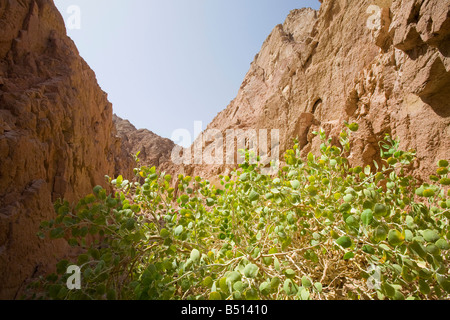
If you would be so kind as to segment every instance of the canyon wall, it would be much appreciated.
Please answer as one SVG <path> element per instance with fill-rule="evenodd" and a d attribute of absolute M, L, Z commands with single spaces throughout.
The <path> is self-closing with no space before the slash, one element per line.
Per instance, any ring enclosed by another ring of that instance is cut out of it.
<path fill-rule="evenodd" d="M 52 203 L 59 198 L 76 201 L 92 191 L 92 187 L 98 184 L 105 184 L 104 174 L 113 175 L 116 171 L 116 162 L 126 167 L 126 160 L 116 161 L 121 153 L 121 145 L 112 120 L 112 106 L 97 83 L 95 74 L 80 56 L 73 42 L 67 36 L 63 19 L 51 0 L 0 0 L 0 7 L 0 298 L 7 299 L 19 298 L 19 291 L 25 287 L 27 279 L 45 272 L 58 258 L 67 253 L 67 248 L 62 241 L 40 240 L 36 235 L 41 222 L 55 217 Z"/>
<path fill-rule="evenodd" d="M 434 170 L 439 159 L 450 158 L 450 2 L 438 0 L 323 0 L 319 11 L 308 9 L 293 10 L 284 23 L 276 26 L 253 61 L 236 98 L 209 125 L 206 129 L 218 129 L 224 133 L 229 129 L 280 129 L 280 153 L 292 146 L 294 137 L 299 137 L 303 156 L 311 151 L 318 153 L 320 140 L 311 133 L 322 128 L 330 135 L 337 136 L 342 128 L 344 121 L 357 122 L 361 129 L 352 137 L 353 151 L 351 158 L 354 165 L 371 164 L 379 155 L 378 141 L 387 133 L 400 139 L 402 150 L 414 149 L 418 152 L 413 174 L 425 180 Z M 186 173 L 208 176 L 229 170 L 226 165 L 192 166 L 182 168 Z"/>

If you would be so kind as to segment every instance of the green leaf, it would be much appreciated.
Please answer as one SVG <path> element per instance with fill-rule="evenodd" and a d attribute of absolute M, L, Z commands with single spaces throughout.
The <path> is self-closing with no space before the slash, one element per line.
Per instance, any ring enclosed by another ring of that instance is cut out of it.
<path fill-rule="evenodd" d="M 271 288 L 270 283 L 266 282 L 262 282 L 259 288 L 259 289 L 262 295 L 268 295 L 270 292 Z"/>
<path fill-rule="evenodd" d="M 431 292 L 431 288 L 430 287 L 425 280 L 421 279 L 419 281 L 419 289 L 422 294 L 427 295 Z"/>
<path fill-rule="evenodd" d="M 440 249 L 434 244 L 429 244 L 426 248 L 427 252 L 434 256 L 439 256 L 440 254 Z"/>
<path fill-rule="evenodd" d="M 286 271 L 284 272 L 286 277 L 289 279 L 291 279 L 295 278 L 296 274 L 294 270 L 290 269 L 286 269 L 288 270 L 284 270 Z"/>
<path fill-rule="evenodd" d="M 272 277 L 270 284 L 272 289 L 274 289 L 274 290 L 278 288 L 281 282 L 280 278 L 278 277 L 274 277 L 273 279 Z"/>
<path fill-rule="evenodd" d="M 182 233 L 184 229 L 182 225 L 179 225 L 174 231 L 174 235 L 177 236 L 178 236 Z"/>
<path fill-rule="evenodd" d="M 258 192 L 257 194 L 257 192 L 253 190 L 250 192 L 249 199 L 252 202 L 258 200 L 260 196 Z"/>
<path fill-rule="evenodd" d="M 424 231 L 423 234 L 422 233 L 424 239 L 428 242 L 435 242 L 439 240 L 440 239 L 440 235 L 434 230 L 433 230 L 428 229 Z"/>
<path fill-rule="evenodd" d="M 272 188 L 271 191 L 271 193 L 275 194 L 279 194 L 280 192 L 278 189 L 274 188 Z"/>
<path fill-rule="evenodd" d="M 436 278 L 440 286 L 448 293 L 450 293 L 450 281 L 448 276 L 444 276 L 440 274 L 436 274 Z"/>
<path fill-rule="evenodd" d="M 239 292 L 243 292 L 246 288 L 245 284 L 241 281 L 238 281 L 233 284 L 233 289 Z"/>
<path fill-rule="evenodd" d="M 227 278 L 226 277 L 222 277 L 219 281 L 219 288 L 225 293 L 229 293 L 229 289 L 227 281 Z"/>
<path fill-rule="evenodd" d="M 241 275 L 240 273 L 236 271 L 232 271 L 231 273 L 230 271 L 230 275 L 229 273 L 227 277 L 227 282 L 234 283 L 241 280 Z"/>
<path fill-rule="evenodd" d="M 299 189 L 301 185 L 300 181 L 296 180 L 291 181 L 290 183 L 292 187 L 292 188 L 297 189 Z"/>
<path fill-rule="evenodd" d="M 345 221 L 347 225 L 357 228 L 359 225 L 359 223 L 356 217 L 352 215 L 351 215 L 347 217 Z"/>
<path fill-rule="evenodd" d="M 445 239 L 439 239 L 435 244 L 439 249 L 444 250 L 448 250 L 450 249 L 450 245 L 448 243 Z"/>
<path fill-rule="evenodd" d="M 373 221 L 373 213 L 371 209 L 365 209 L 361 215 L 361 219 L 363 223 L 365 226 L 369 226 Z"/>
<path fill-rule="evenodd" d="M 390 230 L 388 236 L 388 240 L 389 244 L 395 247 L 396 246 L 398 246 L 404 243 L 404 237 L 400 231 L 396 230 Z"/>
<path fill-rule="evenodd" d="M 249 289 L 245 292 L 246 301 L 247 300 L 259 300 L 259 296 L 257 290 L 256 290 L 252 288 L 251 288 Z"/>
<path fill-rule="evenodd" d="M 449 162 L 446 160 L 441 160 L 438 162 L 438 166 L 441 167 L 443 167 L 444 168 L 449 166 Z"/>
<path fill-rule="evenodd" d="M 348 194 L 343 197 L 343 198 L 345 202 L 350 203 L 352 202 L 354 198 L 353 195 L 349 194 Z"/>
<path fill-rule="evenodd" d="M 131 218 L 129 218 L 126 223 L 126 229 L 131 231 L 134 227 L 136 222 L 135 219 Z"/>
<path fill-rule="evenodd" d="M 66 273 L 67 269 L 67 267 L 69 263 L 67 260 L 61 260 L 61 261 L 57 263 L 56 267 L 57 273 L 61 275 L 62 274 Z"/>
<path fill-rule="evenodd" d="M 158 177 L 159 176 L 155 173 L 154 173 L 150 175 L 149 174 L 149 179 L 152 180 L 152 181 L 157 179 Z"/>
<path fill-rule="evenodd" d="M 214 205 L 215 204 L 215 200 L 211 198 L 207 198 L 206 202 L 207 206 L 211 206 L 210 207 Z"/>
<path fill-rule="evenodd" d="M 67 227 L 68 227 L 76 223 L 71 217 L 67 216 L 65 218 L 64 216 L 62 223 Z"/>
<path fill-rule="evenodd" d="M 425 188 L 421 187 L 417 189 L 416 188 L 415 194 L 419 196 L 423 196 L 424 189 Z"/>
<path fill-rule="evenodd" d="M 249 263 L 244 269 L 244 275 L 248 278 L 256 278 L 256 277 L 258 273 L 259 269 L 256 265 Z"/>
<path fill-rule="evenodd" d="M 345 203 L 343 204 L 339 207 L 339 211 L 342 213 L 345 213 L 350 211 L 351 209 L 351 205 L 349 203 Z"/>
<path fill-rule="evenodd" d="M 100 295 L 101 296 L 106 293 L 106 285 L 103 283 L 99 284 L 96 288 L 96 294 Z"/>
<path fill-rule="evenodd" d="M 337 244 L 344 248 L 348 248 L 352 246 L 352 242 L 350 238 L 346 236 L 345 236 L 338 238 L 336 241 Z"/>
<path fill-rule="evenodd" d="M 88 252 L 94 260 L 96 260 L 100 259 L 100 252 L 99 250 L 95 248 L 92 248 L 88 250 Z"/>
<path fill-rule="evenodd" d="M 409 228 L 413 229 L 414 223 L 414 218 L 408 215 L 408 217 L 407 215 L 405 219 L 405 223 Z"/>
<path fill-rule="evenodd" d="M 50 232 L 50 238 L 53 239 L 58 239 L 64 237 L 65 233 L 63 229 L 59 227 L 58 228 L 52 229 Z"/>
<path fill-rule="evenodd" d="M 209 296 L 209 300 L 222 300 L 222 298 L 221 294 L 215 291 L 216 292 L 211 292 Z"/>
<path fill-rule="evenodd" d="M 302 286 L 306 288 L 308 288 L 312 286 L 312 284 L 309 278 L 305 276 L 303 276 L 301 282 L 302 282 Z"/>
<path fill-rule="evenodd" d="M 195 262 L 199 261 L 200 259 L 200 253 L 197 249 L 193 249 L 191 252 L 190 257 L 191 260 Z"/>
<path fill-rule="evenodd" d="M 240 180 L 244 182 L 249 180 L 249 175 L 248 173 L 244 173 L 240 175 Z"/>
<path fill-rule="evenodd" d="M 349 125 L 348 124 L 348 128 L 353 132 L 355 132 L 359 130 L 359 125 L 357 123 L 353 123 Z"/>
<path fill-rule="evenodd" d="M 395 288 L 388 283 L 387 282 L 383 282 L 381 286 L 382 289 L 384 294 L 389 297 L 394 297 L 396 292 Z"/>
<path fill-rule="evenodd" d="M 434 197 L 435 195 L 435 191 L 432 189 L 425 189 L 423 192 L 423 197 Z"/>
<path fill-rule="evenodd" d="M 407 229 L 404 231 L 405 235 L 405 240 L 409 242 L 412 241 L 412 240 L 414 236 L 412 232 L 409 230 Z"/>
<path fill-rule="evenodd" d="M 62 287 L 61 285 L 53 284 L 54 285 L 50 285 L 48 290 L 49 294 L 52 299 L 57 299 L 57 297 Z"/>
<path fill-rule="evenodd" d="M 269 192 L 270 193 L 266 193 L 265 196 L 265 198 L 268 200 L 272 199 L 274 196 L 273 194 Z"/>
<path fill-rule="evenodd" d="M 205 288 L 206 287 L 210 288 L 212 286 L 213 282 L 213 280 L 211 276 L 206 277 L 205 279 L 203 279 L 202 284 Z"/>
<path fill-rule="evenodd" d="M 286 279 L 283 286 L 283 289 L 288 296 L 295 295 L 298 291 L 295 285 L 292 281 L 291 279 Z"/>
<path fill-rule="evenodd" d="M 415 253 L 422 258 L 425 258 L 427 254 L 425 250 L 425 249 L 422 244 L 416 241 L 413 241 L 409 246 L 410 251 L 414 252 Z"/>
<path fill-rule="evenodd" d="M 170 235 L 168 230 L 164 228 L 162 230 L 161 228 L 160 235 L 161 237 L 165 239 L 169 237 L 169 235 Z"/>
<path fill-rule="evenodd" d="M 68 244 L 72 247 L 76 247 L 80 245 L 79 244 L 77 240 L 73 238 L 71 238 L 68 240 Z"/>
<path fill-rule="evenodd" d="M 308 289 L 302 287 L 300 291 L 300 298 L 305 301 L 310 299 L 310 293 Z"/>
<path fill-rule="evenodd" d="M 374 241 L 376 242 L 380 242 L 385 240 L 387 236 L 387 230 L 382 226 L 378 226 L 375 230 L 374 237 Z"/>
<path fill-rule="evenodd" d="M 432 278 L 433 274 L 433 272 L 427 269 L 424 268 L 419 270 L 419 276 L 420 278 L 428 280 Z"/>
<path fill-rule="evenodd" d="M 361 248 L 363 252 L 370 254 L 375 254 L 375 250 L 372 246 L 368 245 L 365 245 Z"/>
<path fill-rule="evenodd" d="M 318 293 L 321 293 L 323 289 L 323 287 L 321 283 L 320 282 L 316 282 L 314 285 L 315 289 Z"/>
<path fill-rule="evenodd" d="M 180 199 L 183 204 L 187 203 L 189 200 L 189 196 L 185 194 L 184 194 L 180 196 Z"/>
<path fill-rule="evenodd" d="M 89 261 L 89 256 L 86 254 L 82 254 L 78 256 L 77 264 L 80 266 L 84 264 Z"/>
<path fill-rule="evenodd" d="M 397 289 L 393 298 L 393 300 L 405 300 L 405 296 L 399 291 Z"/>
<path fill-rule="evenodd" d="M 345 260 L 349 260 L 355 257 L 355 254 L 352 252 L 348 252 L 344 255 L 343 259 Z"/>
<path fill-rule="evenodd" d="M 236 300 L 242 300 L 242 294 L 239 292 L 235 291 L 234 293 L 233 291 L 233 299 Z M 203 296 L 199 295 L 201 296 L 197 296 L 201 298 Z M 196 299 L 199 300 L 201 299 Z"/>
<path fill-rule="evenodd" d="M 381 204 L 377 203 L 374 208 L 374 214 L 377 218 L 378 217 L 386 216 L 387 212 L 387 207 L 383 204 Z"/>

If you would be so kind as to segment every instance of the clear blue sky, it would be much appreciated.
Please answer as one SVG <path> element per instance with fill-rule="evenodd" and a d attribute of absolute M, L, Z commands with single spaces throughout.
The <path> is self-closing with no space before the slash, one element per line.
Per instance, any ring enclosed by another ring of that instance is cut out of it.
<path fill-rule="evenodd" d="M 305 7 L 320 8 L 319 0 L 122 0 L 54 0 L 67 23 L 72 15 L 66 11 L 73 4 L 80 9 L 80 29 L 68 29 L 68 34 L 75 42 L 81 55 L 95 72 L 100 85 L 107 94 L 116 114 L 131 121 L 138 128 L 146 128 L 166 138 L 170 138 L 174 130 L 182 128 L 193 132 L 194 121 L 203 121 L 203 128 L 234 99 L 255 55 L 260 51 L 261 46 L 274 27 L 284 21 L 290 10 Z"/>

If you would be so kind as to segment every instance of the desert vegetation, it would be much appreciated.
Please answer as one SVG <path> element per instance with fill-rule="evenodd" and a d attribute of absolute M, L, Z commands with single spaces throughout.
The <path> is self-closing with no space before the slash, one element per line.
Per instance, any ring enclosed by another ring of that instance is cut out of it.
<path fill-rule="evenodd" d="M 198 177 L 182 176 L 174 177 L 145 166 L 135 169 L 135 180 L 129 181 L 121 177 L 107 178 L 114 191 L 110 193 L 99 185 L 75 206 L 61 200 L 55 204 L 57 219 L 42 222 L 39 237 L 63 238 L 72 246 L 84 249 L 76 261 L 61 260 L 57 265 L 57 273 L 41 278 L 31 285 L 34 299 L 162 299 L 211 300 L 362 299 L 446 299 L 450 298 L 449 253 L 450 183 L 447 160 L 438 161 L 436 173 L 427 183 L 419 184 L 407 171 L 415 159 L 414 150 L 399 151 L 399 142 L 388 135 L 379 143 L 381 160 L 368 167 L 352 167 L 348 159 L 351 149 L 350 136 L 359 126 L 355 123 L 345 125 L 336 144 L 322 131 L 314 133 L 322 139 L 321 156 L 308 155 L 306 159 L 301 159 L 298 143 L 285 153 L 285 160 L 277 175 L 269 176 L 260 174 L 261 166 L 252 152 L 244 152 L 246 162 L 228 176 L 220 176 L 220 187 Z M 66 285 L 68 266 L 74 264 L 81 268 L 81 290 L 69 290 Z"/>

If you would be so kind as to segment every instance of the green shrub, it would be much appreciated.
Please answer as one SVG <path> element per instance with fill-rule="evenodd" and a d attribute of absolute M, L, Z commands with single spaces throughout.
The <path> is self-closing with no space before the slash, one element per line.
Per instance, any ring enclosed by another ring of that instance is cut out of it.
<path fill-rule="evenodd" d="M 405 169 L 414 161 L 414 152 L 398 151 L 399 143 L 387 135 L 380 145 L 382 162 L 365 167 L 351 167 L 348 158 L 351 147 L 348 136 L 358 128 L 354 124 L 341 133 L 340 146 L 334 146 L 324 132 L 316 133 L 322 141 L 320 158 L 311 154 L 303 161 L 297 144 L 284 155 L 286 163 L 275 177 L 260 174 L 262 165 L 245 163 L 229 176 L 220 176 L 220 189 L 206 180 L 179 175 L 177 181 L 177 190 L 171 187 L 173 178 L 152 168 L 143 167 L 135 170 L 136 181 L 126 181 L 121 177 L 108 181 L 117 191 L 109 195 L 101 186 L 73 207 L 61 200 L 55 204 L 57 219 L 42 223 L 41 237 L 65 238 L 70 245 L 85 249 L 76 262 L 62 261 L 57 265 L 58 274 L 51 275 L 35 284 L 35 298 L 68 299 L 381 299 L 449 299 L 450 279 L 448 273 L 450 200 L 441 183 L 448 181 L 448 161 L 440 160 L 436 183 L 417 186 L 414 178 L 405 174 Z M 69 275 L 65 274 L 68 264 L 76 264 L 81 267 L 82 277 L 81 290 L 67 290 L 65 282 Z"/>

